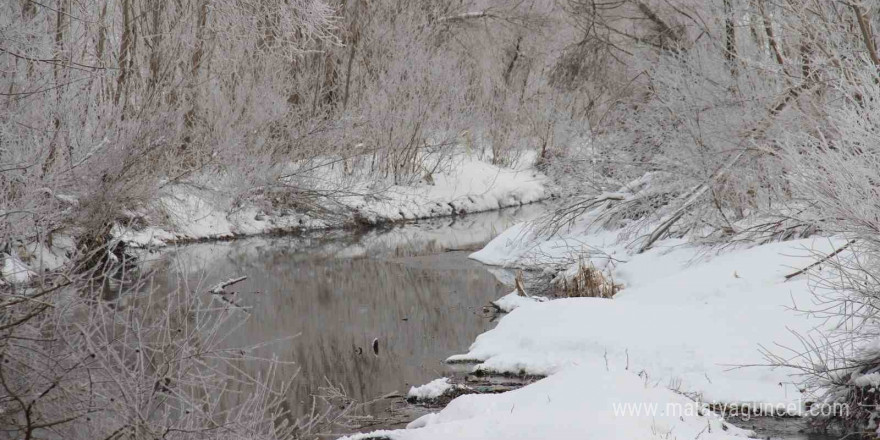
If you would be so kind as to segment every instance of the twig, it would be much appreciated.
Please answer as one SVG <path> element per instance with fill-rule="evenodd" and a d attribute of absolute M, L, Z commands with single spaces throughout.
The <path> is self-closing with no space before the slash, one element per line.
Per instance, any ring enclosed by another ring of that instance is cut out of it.
<path fill-rule="evenodd" d="M 827 261 L 835 256 L 857 241 L 854 239 L 849 241 L 845 244 L 820 260 L 804 268 L 792 273 L 785 276 L 785 282 L 791 279 L 807 272 L 813 268 Z"/>

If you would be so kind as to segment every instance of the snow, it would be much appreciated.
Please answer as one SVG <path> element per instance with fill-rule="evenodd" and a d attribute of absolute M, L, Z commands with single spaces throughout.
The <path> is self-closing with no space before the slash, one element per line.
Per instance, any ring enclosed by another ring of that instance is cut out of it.
<path fill-rule="evenodd" d="M 801 402 L 793 370 L 755 366 L 767 363 L 759 348 L 775 346 L 800 347 L 795 332 L 805 334 L 825 322 L 793 309 L 794 305 L 807 309 L 813 297 L 806 276 L 786 282 L 784 276 L 796 268 L 808 266 L 815 252 L 828 252 L 844 240 L 806 239 L 711 254 L 702 248 L 684 245 L 678 240 L 669 240 L 642 254 L 629 256 L 614 266 L 614 278 L 626 286 L 614 299 L 584 298 L 560 299 L 516 310 L 504 317 L 496 328 L 478 337 L 467 353 L 449 358 L 454 361 L 479 361 L 478 369 L 546 375 L 577 365 L 604 365 L 607 359 L 612 367 L 646 372 L 651 379 L 693 395 L 701 395 L 706 402 L 788 404 Z"/>
<path fill-rule="evenodd" d="M 427 384 L 418 387 L 414 386 L 408 392 L 407 397 L 422 400 L 438 398 L 447 392 L 456 388 L 456 385 L 449 382 L 449 378 L 443 377 L 432 381 Z"/>
<path fill-rule="evenodd" d="M 66 241 L 60 237 L 56 237 L 53 241 L 53 246 L 51 247 L 38 243 L 31 243 L 25 248 L 30 257 L 28 264 L 29 267 L 37 272 L 50 271 L 58 269 L 68 262 L 66 253 L 72 250 L 73 245 L 71 240 Z"/>
<path fill-rule="evenodd" d="M 381 196 L 375 197 L 375 182 L 365 182 L 347 191 L 350 195 L 340 196 L 338 201 L 343 209 L 356 212 L 360 221 L 370 224 L 473 213 L 538 202 L 549 196 L 547 177 L 530 167 L 534 157 L 524 157 L 517 165 L 508 168 L 496 166 L 470 154 L 460 153 L 453 156 L 443 170 L 436 172 L 431 183 L 421 182 L 411 185 L 393 185 L 381 188 Z M 137 230 L 118 225 L 112 230 L 115 236 L 136 247 L 158 247 L 174 242 L 208 239 L 219 239 L 258 234 L 281 230 L 316 230 L 342 226 L 351 219 L 349 214 L 343 221 L 330 221 L 298 212 L 287 212 L 283 214 L 266 214 L 253 203 L 244 202 L 242 206 L 236 206 L 219 195 L 219 191 L 196 189 L 190 186 L 170 185 L 152 208 L 153 213 L 147 227 Z"/>
<path fill-rule="evenodd" d="M 547 298 L 536 296 L 528 297 L 520 296 L 517 291 L 514 291 L 507 295 L 506 295 L 499 299 L 492 302 L 496 307 L 503 312 L 510 312 L 516 309 L 524 306 L 528 306 L 542 302 L 547 301 Z"/>
<path fill-rule="evenodd" d="M 858 387 L 876 387 L 880 386 L 880 373 L 876 372 L 857 376 L 852 378 L 851 383 L 852 384 Z"/>
<path fill-rule="evenodd" d="M 1 254 L 3 259 L 2 274 L 2 279 L 7 282 L 14 284 L 18 284 L 27 283 L 35 274 L 29 269 L 27 265 L 20 260 L 16 255 Z"/>
<path fill-rule="evenodd" d="M 479 251 L 472 254 L 470 257 L 485 264 L 507 267 L 535 268 L 550 265 L 573 264 L 586 255 L 595 267 L 602 269 L 610 264 L 614 264 L 616 259 L 628 255 L 620 231 L 610 231 L 577 224 L 572 231 L 548 237 L 542 236 L 530 222 L 521 222 L 502 233 Z"/>
<path fill-rule="evenodd" d="M 232 238 L 239 235 L 252 235 L 272 230 L 272 225 L 264 220 L 258 220 L 258 209 L 252 206 L 234 211 L 210 191 L 193 189 L 186 187 L 171 187 L 164 196 L 158 199 L 154 208 L 160 215 L 156 216 L 166 219 L 165 224 L 153 224 L 141 230 L 136 230 L 116 224 L 111 232 L 118 238 L 135 247 L 150 247 L 161 246 L 170 242 L 185 240 Z"/>
<path fill-rule="evenodd" d="M 509 206 L 515 206 L 535 202 L 546 198 L 546 177 L 533 169 L 502 168 L 472 157 L 460 155 L 451 164 L 452 170 L 434 176 L 434 185 L 425 184 L 413 187 L 396 186 L 387 191 L 386 200 L 368 201 L 358 198 L 353 198 L 346 202 L 351 207 L 359 210 L 368 221 L 398 220 L 424 218 L 461 213 L 486 211 Z"/>
<path fill-rule="evenodd" d="M 584 365 L 571 368 L 517 390 L 499 394 L 467 395 L 456 398 L 442 411 L 424 416 L 410 423 L 405 430 L 385 431 L 354 435 L 345 439 L 382 438 L 417 440 L 452 439 L 479 439 L 530 440 L 543 438 L 560 440 L 569 439 L 587 440 L 626 439 L 703 439 L 716 440 L 741 438 L 754 434 L 724 422 L 719 416 L 705 409 L 686 397 L 654 384 L 630 371 L 607 370 L 604 366 Z"/>

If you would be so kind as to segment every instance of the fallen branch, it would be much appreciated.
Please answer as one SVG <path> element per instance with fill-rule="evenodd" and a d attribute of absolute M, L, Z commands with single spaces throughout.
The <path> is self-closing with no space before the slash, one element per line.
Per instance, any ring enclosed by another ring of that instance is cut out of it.
<path fill-rule="evenodd" d="M 225 288 L 234 284 L 238 283 L 247 279 L 247 276 L 240 276 L 242 277 L 232 278 L 222 282 L 218 283 L 208 290 L 208 293 L 218 295 L 226 294 Z"/>
<path fill-rule="evenodd" d="M 825 262 L 834 257 L 843 251 L 856 242 L 854 238 L 853 240 L 850 240 L 845 244 L 820 260 L 804 268 L 792 273 L 785 276 L 785 282 L 791 279 L 807 272 L 817 266 Z"/>
<path fill-rule="evenodd" d="M 719 179 L 745 155 L 745 150 L 743 150 L 721 167 L 706 181 L 695 187 L 685 195 L 687 199 L 671 216 L 657 227 L 650 235 L 639 251 L 640 254 L 648 249 L 672 227 L 690 208 L 699 198 L 707 192 L 710 187 L 709 184 Z"/>
<path fill-rule="evenodd" d="M 550 221 L 540 228 L 540 231 L 549 235 L 554 235 L 564 226 L 571 223 L 585 213 L 606 202 L 614 202 L 626 200 L 626 195 L 619 193 L 612 193 L 610 194 L 605 194 L 589 199 L 583 199 L 567 205 L 553 212 Z"/>
<path fill-rule="evenodd" d="M 467 12 L 456 15 L 441 17 L 436 20 L 438 22 L 443 22 L 464 21 L 469 19 L 490 18 L 494 18 L 495 16 L 487 11 L 475 11 L 473 12 Z"/>

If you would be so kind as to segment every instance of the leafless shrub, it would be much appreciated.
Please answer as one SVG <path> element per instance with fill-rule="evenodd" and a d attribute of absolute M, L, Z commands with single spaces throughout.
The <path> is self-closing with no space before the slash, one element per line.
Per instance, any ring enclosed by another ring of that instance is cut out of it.
<path fill-rule="evenodd" d="M 876 75 L 876 65 L 869 58 L 842 64 L 848 78 L 826 91 L 842 99 L 839 104 L 827 109 L 820 130 L 791 133 L 782 139 L 780 155 L 786 161 L 791 192 L 799 197 L 794 203 L 827 232 L 848 239 L 832 253 L 817 256 L 817 263 L 795 276 L 810 276 L 815 294 L 814 304 L 804 307 L 805 311 L 827 320 L 833 325 L 827 330 L 799 336 L 802 346 L 768 350 L 768 357 L 772 362 L 798 369 L 803 375 L 804 388 L 817 393 L 818 402 L 824 404 L 844 403 L 850 409 L 846 414 L 817 419 L 819 423 L 842 422 L 848 431 L 876 430 L 877 408 L 871 378 L 880 359 L 876 347 L 880 332 L 877 322 L 880 293 L 880 275 L 877 270 L 880 253 L 878 209 L 873 201 L 877 194 L 877 136 L 875 126 L 878 93 L 873 85 Z"/>
<path fill-rule="evenodd" d="M 841 429 L 847 433 L 865 433 L 877 427 L 873 425 L 878 413 L 870 374 L 877 372 L 878 358 L 875 345 L 880 332 L 876 324 L 878 289 L 874 266 L 876 258 L 864 245 L 850 240 L 831 253 L 816 253 L 816 262 L 789 275 L 787 279 L 808 278 L 814 293 L 812 304 L 795 304 L 795 310 L 824 320 L 829 324 L 805 333 L 794 333 L 800 344 L 796 346 L 763 347 L 763 351 L 770 364 L 794 369 L 801 380 L 800 387 L 809 396 L 815 408 L 837 408 L 834 412 L 822 411 L 808 412 L 815 427 L 826 429 Z"/>
<path fill-rule="evenodd" d="M 565 9 L 582 32 L 583 41 L 569 51 L 595 54 L 606 63 L 591 69 L 615 69 L 615 80 L 603 81 L 589 71 L 580 72 L 575 55 L 561 57 L 557 78 L 565 78 L 569 89 L 576 85 L 601 89 L 602 106 L 585 142 L 572 148 L 555 171 L 579 200 L 550 223 L 565 224 L 596 201 L 645 176 L 652 176 L 650 186 L 610 205 L 601 220 L 611 218 L 610 227 L 626 224 L 634 236 L 642 236 L 641 249 L 646 249 L 660 237 L 711 234 L 754 217 L 777 216 L 795 197 L 787 180 L 786 164 L 778 155 L 778 139 L 794 132 L 814 133 L 827 127 L 825 106 L 834 107 L 833 93 L 821 78 L 848 76 L 841 71 L 863 47 L 858 33 L 851 33 L 854 16 L 833 5 L 810 2 L 812 14 L 789 3 L 779 4 L 740 1 L 698 2 L 623 1 L 589 2 L 569 1 Z M 779 50 L 779 32 L 805 49 L 794 54 L 774 56 Z M 820 27 L 828 32 L 818 34 L 812 30 Z"/>
<path fill-rule="evenodd" d="M 65 271 L 33 280 L 28 287 L 0 286 L 0 404 L 5 435 L 11 438 L 183 438 L 284 438 L 303 429 L 303 422 L 291 419 L 284 403 L 290 378 L 275 377 L 278 360 L 257 358 L 252 354 L 259 346 L 229 347 L 224 338 L 248 318 L 248 311 L 225 299 L 222 287 L 215 292 L 183 284 L 168 292 L 158 288 L 148 276 L 114 276 L 108 271 L 102 282 L 94 273 Z M 265 364 L 260 376 L 243 374 L 242 365 L 255 362 Z"/>

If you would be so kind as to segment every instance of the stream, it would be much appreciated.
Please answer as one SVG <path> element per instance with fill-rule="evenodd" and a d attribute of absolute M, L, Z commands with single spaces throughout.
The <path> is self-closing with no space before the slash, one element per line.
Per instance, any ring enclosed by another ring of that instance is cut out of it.
<path fill-rule="evenodd" d="M 296 418 L 309 414 L 316 402 L 312 396 L 343 393 L 349 400 L 372 403 L 358 408 L 361 422 L 333 432 L 340 434 L 377 429 L 401 427 L 420 415 L 440 408 L 411 405 L 403 399 L 410 388 L 447 375 L 467 380 L 467 366 L 444 364 L 446 357 L 465 351 L 478 335 L 494 327 L 494 313 L 484 306 L 513 290 L 498 279 L 512 280 L 511 272 L 485 266 L 466 257 L 515 222 L 533 219 L 547 211 L 545 205 L 537 204 L 484 213 L 406 223 L 362 231 L 326 231 L 279 237 L 258 237 L 181 246 L 153 256 L 151 264 L 163 274 L 159 282 L 171 286 L 182 281 L 203 288 L 232 277 L 247 276 L 246 280 L 234 286 L 238 303 L 250 309 L 251 318 L 233 332 L 228 342 L 235 347 L 284 338 L 265 349 L 262 354 L 293 362 L 280 367 L 282 377 L 293 377 L 288 399 L 289 409 Z M 756 420 L 738 425 L 756 431 L 760 438 L 797 440 L 834 438 L 802 434 L 798 419 Z M 509 389 L 523 384 L 505 384 Z"/>
<path fill-rule="evenodd" d="M 251 309 L 251 318 L 231 335 L 230 346 L 241 346 L 298 335 L 292 339 L 274 344 L 265 354 L 295 363 L 281 367 L 282 375 L 295 376 L 290 393 L 290 409 L 298 418 L 312 409 L 311 395 L 328 392 L 328 385 L 343 391 L 347 397 L 362 402 L 392 395 L 364 409 L 369 414 L 382 414 L 384 427 L 396 424 L 389 420 L 389 405 L 406 406 L 403 398 L 410 388 L 451 373 L 444 359 L 465 350 L 477 336 L 495 326 L 485 305 L 511 291 L 492 274 L 504 272 L 468 259 L 468 255 L 515 222 L 531 219 L 545 212 L 546 207 L 536 204 L 491 212 L 406 223 L 362 231 L 325 231 L 293 236 L 247 238 L 230 241 L 186 245 L 154 256 L 168 286 L 183 280 L 202 289 L 231 277 L 248 276 L 247 280 L 233 286 L 238 303 Z M 400 424 L 411 419 L 412 413 L 396 414 Z M 373 341 L 377 341 L 378 354 L 373 351 Z"/>

